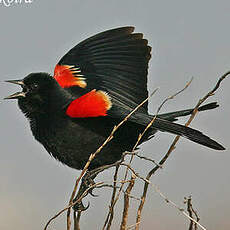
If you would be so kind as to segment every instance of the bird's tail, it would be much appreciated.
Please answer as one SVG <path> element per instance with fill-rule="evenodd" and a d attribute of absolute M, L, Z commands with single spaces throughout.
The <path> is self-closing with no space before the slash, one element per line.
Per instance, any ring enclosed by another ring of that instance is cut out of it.
<path fill-rule="evenodd" d="M 187 116 L 187 115 L 191 115 L 194 109 L 187 109 L 185 110 L 177 111 L 168 113 L 160 114 L 156 117 L 163 119 L 171 121 L 176 121 L 178 117 Z M 198 111 L 204 111 L 214 109 L 220 106 L 216 103 L 218 102 L 213 102 L 208 104 L 207 104 L 198 108 Z"/>
<path fill-rule="evenodd" d="M 182 136 L 192 141 L 211 148 L 213 149 L 220 150 L 225 150 L 225 148 L 221 145 L 207 136 L 205 135 L 201 132 L 197 130 L 179 124 L 173 123 L 170 121 L 159 118 L 156 118 L 153 124 L 152 128 L 156 129 L 160 131 L 165 131 L 173 134 Z"/>

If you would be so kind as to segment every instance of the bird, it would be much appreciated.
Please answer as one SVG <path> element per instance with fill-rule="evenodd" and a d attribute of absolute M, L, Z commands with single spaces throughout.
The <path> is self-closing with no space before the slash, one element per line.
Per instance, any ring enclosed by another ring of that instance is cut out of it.
<path fill-rule="evenodd" d="M 7 80 L 7 82 L 21 86 L 22 90 L 7 97 L 4 99 L 17 99 L 19 108 L 29 120 L 32 133 L 35 139 L 42 144 L 48 153 L 62 163 L 72 168 L 79 170 L 83 169 L 91 153 L 101 146 L 116 125 L 121 121 L 143 101 L 148 97 L 147 80 L 149 61 L 151 57 L 151 48 L 148 44 L 147 39 L 143 38 L 143 34 L 134 32 L 134 27 L 126 26 L 105 31 L 88 38 L 72 48 L 63 56 L 55 67 L 53 75 L 43 72 L 31 73 L 19 80 Z M 148 103 L 144 103 L 114 134 L 114 137 L 93 160 L 89 166 L 88 171 L 94 170 L 103 166 L 112 164 L 120 160 L 123 152 L 132 150 L 139 136 L 154 116 L 148 113 Z M 157 115 L 154 122 L 144 135 L 139 144 L 147 141 L 153 137 L 157 131 L 167 132 L 175 135 L 179 135 L 187 139 L 215 150 L 225 150 L 223 146 L 199 131 L 174 122 L 180 117 L 191 114 L 194 109 L 188 109 Z M 213 102 L 199 108 L 200 112 L 218 107 L 217 103 Z"/>

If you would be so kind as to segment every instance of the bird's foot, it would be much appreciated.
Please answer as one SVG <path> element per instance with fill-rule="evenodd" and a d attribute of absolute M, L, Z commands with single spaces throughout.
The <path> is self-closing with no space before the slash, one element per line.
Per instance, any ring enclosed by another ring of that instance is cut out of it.
<path fill-rule="evenodd" d="M 93 193 L 93 191 L 95 188 L 95 184 L 94 179 L 98 174 L 106 169 L 113 167 L 118 165 L 121 161 L 108 165 L 102 166 L 98 168 L 94 169 L 90 171 L 87 171 L 85 175 L 83 176 L 80 187 L 76 196 L 74 200 L 76 201 L 79 199 L 80 199 L 73 207 L 74 211 L 84 211 L 88 209 L 90 204 L 89 202 L 87 206 L 83 206 L 82 199 L 85 197 L 89 194 L 94 197 L 98 197 L 98 195 Z"/>
<path fill-rule="evenodd" d="M 90 203 L 89 201 L 87 206 L 84 206 L 82 201 L 79 201 L 81 202 L 77 202 L 73 207 L 73 210 L 76 212 L 81 212 L 85 211 L 89 208 L 90 204 Z M 75 202 L 77 199 L 76 198 L 72 201 Z"/>
<path fill-rule="evenodd" d="M 97 176 L 94 174 L 90 175 L 92 174 L 89 172 L 88 172 L 83 176 L 80 187 L 76 196 L 74 199 L 74 201 L 76 201 L 80 199 L 80 201 L 76 203 L 73 207 L 74 211 L 84 211 L 88 209 L 90 204 L 89 202 L 87 206 L 84 206 L 81 200 L 89 194 L 93 196 L 93 197 L 97 197 L 99 195 L 94 194 L 93 191 L 94 188 L 90 188 L 95 185 L 95 183 L 93 179 Z"/>

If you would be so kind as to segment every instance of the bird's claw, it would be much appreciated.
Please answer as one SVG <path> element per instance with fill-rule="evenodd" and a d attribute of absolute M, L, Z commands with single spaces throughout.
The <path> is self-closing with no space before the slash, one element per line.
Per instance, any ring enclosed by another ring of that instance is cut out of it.
<path fill-rule="evenodd" d="M 100 196 L 98 195 L 93 193 L 93 189 L 90 189 L 92 190 L 88 190 L 90 191 L 88 192 L 91 196 L 96 197 Z"/>
<path fill-rule="evenodd" d="M 89 201 L 87 206 L 84 206 L 82 202 L 78 202 L 80 203 L 76 203 L 73 207 L 74 211 L 76 212 L 80 212 L 85 211 L 89 208 L 90 204 L 90 203 Z"/>

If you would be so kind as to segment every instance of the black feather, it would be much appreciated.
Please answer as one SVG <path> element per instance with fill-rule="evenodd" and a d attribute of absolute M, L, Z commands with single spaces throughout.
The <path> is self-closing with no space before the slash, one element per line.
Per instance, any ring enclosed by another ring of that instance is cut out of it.
<path fill-rule="evenodd" d="M 74 65 L 81 68 L 81 73 L 86 78 L 87 86 L 86 90 L 90 91 L 93 89 L 103 90 L 109 93 L 112 98 L 119 101 L 124 105 L 134 108 L 148 97 L 147 85 L 148 63 L 151 56 L 151 48 L 148 44 L 147 40 L 143 38 L 143 34 L 139 33 L 133 33 L 135 27 L 123 27 L 100 33 L 85 40 L 74 47 L 59 61 L 58 65 Z M 148 103 L 146 103 L 142 108 L 147 112 Z M 76 97 L 79 90 L 70 89 L 72 93 L 76 92 Z"/>
<path fill-rule="evenodd" d="M 160 120 L 159 118 L 155 120 L 153 124 L 153 128 L 155 128 L 161 131 L 165 131 L 170 133 L 182 136 L 192 141 L 211 148 L 218 150 L 225 150 L 225 148 L 221 145 L 207 136 L 203 134 L 203 133 L 199 131 L 179 124 L 173 123 L 169 121 L 161 119 Z"/>
<path fill-rule="evenodd" d="M 174 112 L 162 114 L 158 115 L 159 118 L 165 119 L 171 121 L 176 121 L 178 117 L 186 116 L 192 114 L 192 113 L 194 109 L 189 109 L 185 110 L 177 111 Z M 216 103 L 218 102 L 213 102 L 208 104 L 207 104 L 198 108 L 199 113 L 200 111 L 204 111 L 217 108 L 218 107 L 220 106 Z"/>

